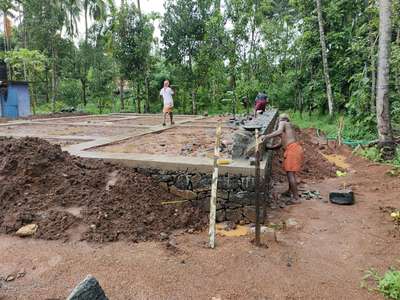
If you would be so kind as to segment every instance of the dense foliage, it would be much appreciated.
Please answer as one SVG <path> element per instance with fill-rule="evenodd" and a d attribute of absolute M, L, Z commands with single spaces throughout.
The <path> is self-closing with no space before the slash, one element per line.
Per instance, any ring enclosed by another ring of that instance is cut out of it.
<path fill-rule="evenodd" d="M 9 50 L 0 54 L 9 63 L 12 79 L 30 80 L 34 106 L 55 110 L 67 106 L 89 111 L 104 112 L 124 110 L 154 112 L 159 111 L 161 106 L 158 93 L 164 79 L 168 77 L 176 88 L 176 106 L 179 113 L 195 113 L 245 110 L 242 100 L 247 97 L 251 102 L 259 91 L 266 91 L 275 107 L 303 112 L 327 114 L 328 109 L 326 85 L 321 50 L 316 0 L 165 0 L 165 16 L 140 12 L 140 1 L 122 1 L 122 5 L 116 5 L 110 0 L 0 0 L 1 12 L 13 21 L 12 31 L 1 37 L 0 48 Z M 377 0 L 331 1 L 321 1 L 321 12 L 326 44 L 327 60 L 335 114 L 346 114 L 360 131 L 376 131 L 375 101 L 376 93 L 379 14 Z M 390 81 L 390 96 L 392 120 L 400 123 L 400 0 L 393 0 Z M 160 23 L 161 38 L 154 37 L 154 22 L 157 18 Z M 78 24 L 85 24 L 84 33 L 78 33 Z"/>

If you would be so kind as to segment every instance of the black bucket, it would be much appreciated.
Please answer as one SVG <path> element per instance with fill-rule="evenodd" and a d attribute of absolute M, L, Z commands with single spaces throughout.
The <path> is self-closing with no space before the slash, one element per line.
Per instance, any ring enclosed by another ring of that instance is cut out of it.
<path fill-rule="evenodd" d="M 6 81 L 8 80 L 7 73 L 7 66 L 5 62 L 3 61 L 5 60 L 0 60 L 0 81 Z"/>

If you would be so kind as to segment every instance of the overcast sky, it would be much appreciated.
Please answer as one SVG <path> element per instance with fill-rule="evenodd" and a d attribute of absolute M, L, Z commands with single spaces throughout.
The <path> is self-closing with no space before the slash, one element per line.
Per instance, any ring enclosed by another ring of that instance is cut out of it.
<path fill-rule="evenodd" d="M 166 0 L 140 0 L 141 9 L 144 13 L 157 12 L 163 15 L 164 11 L 164 7 L 163 5 L 165 1 Z M 159 38 L 160 36 L 159 21 L 156 21 L 154 25 L 155 25 L 155 31 L 154 35 Z M 128 3 L 133 3 L 131 2 L 137 3 L 137 0 L 127 0 Z M 115 2 L 119 4 L 121 0 L 115 0 Z"/>
<path fill-rule="evenodd" d="M 164 9 L 163 5 L 165 0 L 140 0 L 141 8 L 144 13 L 157 12 L 161 14 L 161 15 L 164 13 Z M 82 38 L 84 31 L 84 20 L 82 16 L 79 23 L 79 31 Z M 159 23 L 157 20 L 154 25 L 155 25 L 155 35 L 156 37 L 160 37 Z M 0 21 L 0 30 L 2 33 L 3 29 L 3 19 L 1 16 Z M 137 0 L 127 0 L 128 3 L 137 3 Z M 121 1 L 119 0 L 114 0 L 114 2 L 118 5 L 119 5 Z"/>
<path fill-rule="evenodd" d="M 165 1 L 166 0 L 140 0 L 141 9 L 143 13 L 157 12 L 163 15 L 164 11 L 164 7 L 163 5 Z M 160 36 L 159 21 L 156 21 L 154 25 L 155 25 L 155 31 L 154 35 L 159 38 Z M 137 0 L 127 0 L 127 3 L 137 3 Z M 121 1 L 119 0 L 114 0 L 115 3 L 119 6 Z M 80 32 L 84 33 L 84 29 L 83 27 L 80 31 Z M 83 21 L 82 19 L 81 24 Z M 79 26 L 82 27 L 84 26 Z"/>

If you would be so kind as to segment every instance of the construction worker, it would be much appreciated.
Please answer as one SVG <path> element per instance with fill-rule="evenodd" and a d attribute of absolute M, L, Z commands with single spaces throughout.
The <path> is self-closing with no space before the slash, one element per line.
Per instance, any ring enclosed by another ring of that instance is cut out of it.
<path fill-rule="evenodd" d="M 260 94 L 259 92 L 255 100 L 254 114 L 254 118 L 258 117 L 257 116 L 257 114 L 261 114 L 265 112 L 267 104 L 268 104 L 268 98 L 266 94 L 262 92 Z"/>
<path fill-rule="evenodd" d="M 173 99 L 174 91 L 169 87 L 170 83 L 169 80 L 165 80 L 163 86 L 163 87 L 160 91 L 160 97 L 163 102 L 163 114 L 164 118 L 163 122 L 163 126 L 166 126 L 166 117 L 169 113 L 171 125 L 174 125 L 173 116 L 173 110 L 174 104 Z"/>
<path fill-rule="evenodd" d="M 269 134 L 265 135 L 261 137 L 263 143 L 272 138 L 276 137 L 280 137 L 280 143 L 268 148 L 271 149 L 275 149 L 279 147 L 279 146 L 283 146 L 285 150 L 284 155 L 283 169 L 286 171 L 289 185 L 289 189 L 286 193 L 292 196 L 290 200 L 291 204 L 295 204 L 300 203 L 300 198 L 298 192 L 296 173 L 300 172 L 304 161 L 304 152 L 302 147 L 298 141 L 297 135 L 294 128 L 293 124 L 291 123 L 287 114 L 281 114 L 279 118 L 279 125 L 277 130 Z"/>

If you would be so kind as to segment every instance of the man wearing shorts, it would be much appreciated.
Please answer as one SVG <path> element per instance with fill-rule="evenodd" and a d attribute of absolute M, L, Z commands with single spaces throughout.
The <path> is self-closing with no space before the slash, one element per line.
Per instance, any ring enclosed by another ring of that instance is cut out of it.
<path fill-rule="evenodd" d="M 289 188 L 288 193 L 292 195 L 291 201 L 293 205 L 294 204 L 300 203 L 300 198 L 298 192 L 297 182 L 296 177 L 296 173 L 300 172 L 304 161 L 304 153 L 303 149 L 301 145 L 298 141 L 296 133 L 294 128 L 287 114 L 281 114 L 279 120 L 279 126 L 277 130 L 269 134 L 262 137 L 264 142 L 269 139 L 275 137 L 280 136 L 281 140 L 281 145 L 285 148 L 284 156 L 283 169 L 286 171 L 289 184 Z M 276 148 L 276 145 L 272 147 L 272 148 Z"/>
<path fill-rule="evenodd" d="M 164 85 L 160 92 L 160 97 L 162 98 L 163 104 L 163 115 L 164 117 L 163 126 L 166 126 L 166 117 L 169 113 L 171 125 L 174 125 L 173 118 L 173 106 L 174 108 L 173 98 L 174 92 L 169 86 L 170 83 L 169 80 L 164 80 Z"/>

